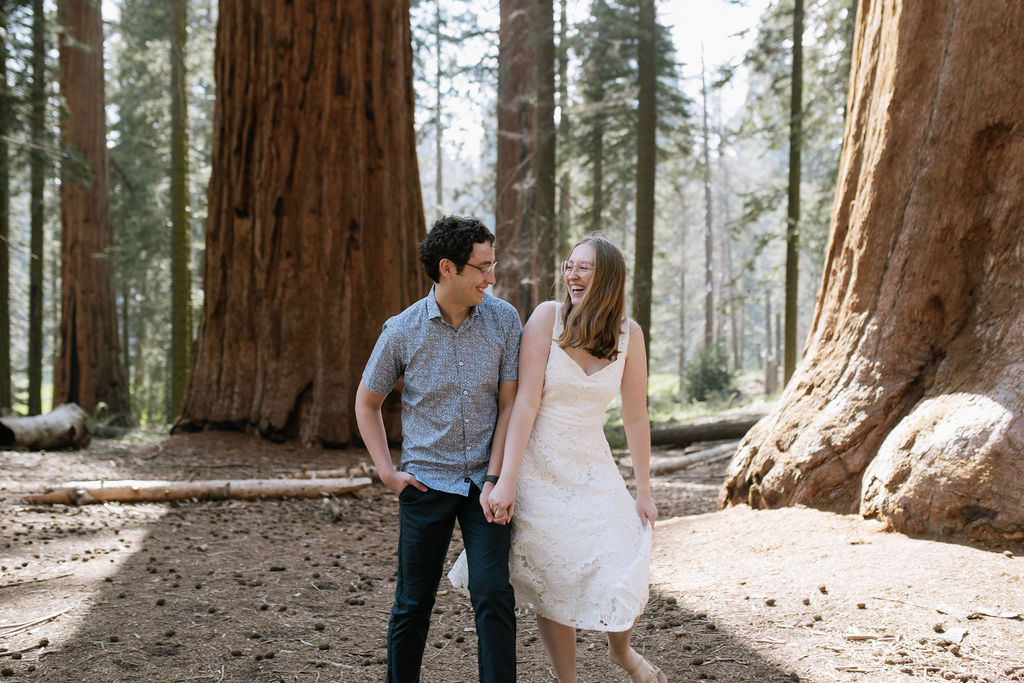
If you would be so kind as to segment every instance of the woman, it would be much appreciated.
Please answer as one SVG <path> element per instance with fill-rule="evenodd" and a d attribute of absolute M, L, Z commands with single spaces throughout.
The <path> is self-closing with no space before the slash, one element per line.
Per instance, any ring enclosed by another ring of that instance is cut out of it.
<path fill-rule="evenodd" d="M 567 293 L 564 303 L 546 302 L 535 310 L 524 329 L 520 350 L 518 391 L 510 419 L 501 474 L 488 500 L 497 523 L 512 522 L 511 578 L 519 604 L 527 604 L 535 611 L 540 635 L 560 683 L 576 682 L 576 628 L 607 631 L 610 659 L 639 683 L 664 683 L 667 677 L 630 647 L 630 636 L 648 598 L 648 570 L 652 529 L 658 514 L 649 489 L 650 432 L 646 403 L 646 357 L 641 327 L 625 316 L 625 262 L 619 250 L 604 237 L 588 236 L 579 241 L 562 267 Z M 603 432 L 604 410 L 621 389 L 624 425 L 634 470 L 638 498 L 632 499 L 614 461 Z"/>

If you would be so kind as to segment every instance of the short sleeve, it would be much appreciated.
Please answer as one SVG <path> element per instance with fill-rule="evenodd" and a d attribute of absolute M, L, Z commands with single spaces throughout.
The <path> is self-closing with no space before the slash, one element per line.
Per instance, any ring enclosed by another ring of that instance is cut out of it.
<path fill-rule="evenodd" d="M 363 384 L 371 391 L 380 394 L 387 394 L 391 392 L 399 378 L 404 374 L 405 364 L 402 352 L 403 348 L 402 339 L 396 321 L 392 318 L 383 324 L 382 332 L 365 367 L 362 377 Z"/>
<path fill-rule="evenodd" d="M 504 351 L 500 362 L 499 373 L 499 384 L 518 380 L 519 351 L 522 332 L 522 324 L 515 309 L 509 305 L 504 321 L 505 336 Z"/>

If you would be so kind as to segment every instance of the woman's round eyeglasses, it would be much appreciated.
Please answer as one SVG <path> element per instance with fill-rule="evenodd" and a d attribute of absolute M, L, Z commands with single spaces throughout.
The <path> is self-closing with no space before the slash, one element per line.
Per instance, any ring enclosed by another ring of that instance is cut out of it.
<path fill-rule="evenodd" d="M 576 264 L 569 261 L 563 261 L 561 264 L 561 269 L 564 275 L 567 276 L 571 274 L 574 270 L 581 276 L 585 276 L 593 270 L 593 266 L 587 263 L 582 263 Z"/>

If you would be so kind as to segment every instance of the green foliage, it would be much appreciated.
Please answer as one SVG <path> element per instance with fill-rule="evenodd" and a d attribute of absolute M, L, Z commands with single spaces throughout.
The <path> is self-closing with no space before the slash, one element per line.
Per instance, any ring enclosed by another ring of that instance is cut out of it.
<path fill-rule="evenodd" d="M 734 376 L 730 366 L 729 356 L 724 346 L 717 344 L 700 348 L 687 362 L 684 374 L 683 386 L 686 397 L 692 401 L 707 401 L 712 398 L 724 396 L 730 391 Z"/>
<path fill-rule="evenodd" d="M 815 273 L 822 267 L 842 141 L 852 45 L 854 16 L 852 0 L 825 0 L 807 4 L 804 21 L 804 100 L 802 112 L 802 211 L 799 234 L 801 254 L 807 256 Z M 793 1 L 783 0 L 769 6 L 761 20 L 755 44 L 744 58 L 750 81 L 746 108 L 736 133 L 742 137 L 759 140 L 767 146 L 766 156 L 774 160 L 774 178 L 763 186 L 776 196 L 763 191 L 745 198 L 743 217 L 737 223 L 741 230 L 748 229 L 767 217 L 775 224 L 774 231 L 781 237 L 785 232 L 786 180 L 789 133 Z M 816 286 L 818 279 L 814 277 L 809 279 Z"/>
<path fill-rule="evenodd" d="M 168 3 L 158 0 L 121 0 L 120 22 L 113 24 L 107 39 L 108 108 L 111 145 L 111 218 L 114 225 L 116 245 L 111 251 L 119 300 L 124 364 L 128 373 L 134 417 L 142 424 L 165 425 L 176 416 L 168 414 L 171 334 L 171 257 L 170 158 L 171 114 L 170 16 Z M 208 177 L 213 95 L 211 72 L 215 10 L 212 0 L 190 0 L 188 10 L 190 40 L 186 49 L 189 106 L 190 182 L 193 264 L 200 263 L 206 216 L 205 184 Z M 194 279 L 192 300 L 200 306 L 202 297 L 198 279 Z"/>
<path fill-rule="evenodd" d="M 593 0 L 589 17 L 578 25 L 573 47 L 580 60 L 580 73 L 577 88 L 582 98 L 572 105 L 573 132 L 571 139 L 563 142 L 571 145 L 570 155 L 584 176 L 581 191 L 587 198 L 576 203 L 588 205 L 587 213 L 592 216 L 597 211 L 600 216 L 589 226 L 598 229 L 610 225 L 628 227 L 622 217 L 630 215 L 635 196 L 637 134 L 638 42 L 638 8 L 636 3 L 619 0 Z M 686 155 L 690 146 L 690 99 L 682 92 L 672 39 L 668 30 L 659 23 L 657 29 L 657 75 L 658 151 L 659 159 Z M 581 231 L 587 227 L 584 223 L 576 227 Z"/>

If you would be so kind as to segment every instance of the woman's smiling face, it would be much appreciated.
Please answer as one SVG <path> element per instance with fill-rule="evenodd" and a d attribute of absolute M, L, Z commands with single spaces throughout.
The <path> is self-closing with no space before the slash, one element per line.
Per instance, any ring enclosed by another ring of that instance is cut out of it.
<path fill-rule="evenodd" d="M 584 242 L 577 245 L 573 250 L 568 260 L 562 263 L 564 280 L 572 305 L 578 305 L 583 298 L 594 276 L 596 253 L 594 246 L 588 242 Z"/>

